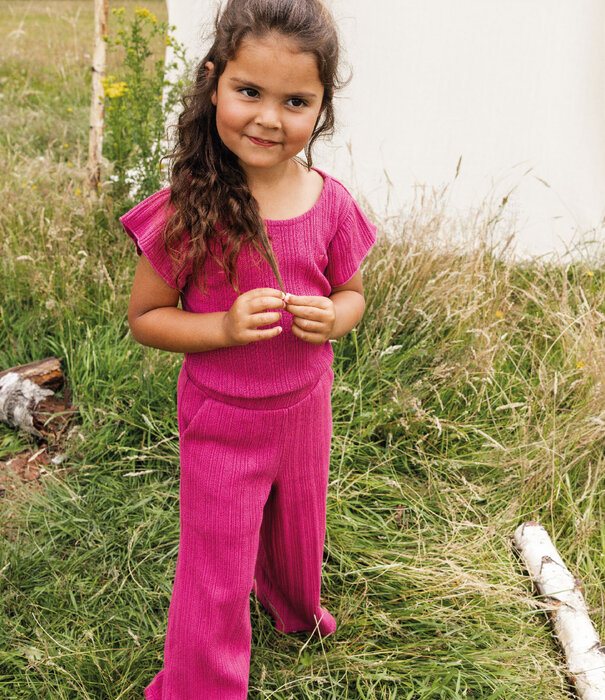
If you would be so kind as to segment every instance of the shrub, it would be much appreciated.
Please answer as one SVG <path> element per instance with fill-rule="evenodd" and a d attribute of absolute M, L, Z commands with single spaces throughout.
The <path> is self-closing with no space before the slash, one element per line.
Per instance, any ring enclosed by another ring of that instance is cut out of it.
<path fill-rule="evenodd" d="M 115 36 L 107 36 L 108 52 L 115 51 L 120 70 L 104 78 L 105 118 L 103 154 L 111 164 L 112 172 L 109 179 L 113 184 L 114 195 L 118 197 L 133 196 L 144 199 L 162 186 L 162 170 L 160 160 L 166 146 L 165 133 L 166 119 L 176 104 L 183 86 L 188 66 L 183 45 L 179 44 L 169 33 L 175 29 L 166 22 L 158 22 L 156 16 L 146 8 L 137 6 L 131 19 L 126 19 L 124 8 L 111 10 L 118 26 Z M 155 58 L 157 51 L 151 48 L 160 43 L 172 47 L 176 61 L 167 66 L 163 57 Z M 179 63 L 183 67 L 176 82 L 172 83 L 166 79 L 166 69 L 171 68 L 178 69 Z"/>

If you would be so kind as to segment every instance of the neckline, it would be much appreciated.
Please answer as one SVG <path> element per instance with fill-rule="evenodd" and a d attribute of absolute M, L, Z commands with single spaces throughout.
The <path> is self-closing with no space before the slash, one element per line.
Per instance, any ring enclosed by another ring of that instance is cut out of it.
<path fill-rule="evenodd" d="M 323 186 L 319 196 L 311 208 L 299 215 L 288 219 L 263 219 L 263 223 L 271 225 L 280 225 L 289 224 L 301 221 L 311 215 L 320 205 L 325 196 L 329 177 L 326 173 L 319 169 L 312 166 L 311 169 L 317 172 L 324 180 Z"/>

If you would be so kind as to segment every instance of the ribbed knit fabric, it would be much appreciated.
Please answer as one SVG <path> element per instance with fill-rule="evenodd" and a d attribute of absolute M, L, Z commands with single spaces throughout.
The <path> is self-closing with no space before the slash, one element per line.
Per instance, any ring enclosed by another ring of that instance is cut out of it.
<path fill-rule="evenodd" d="M 265 220 L 286 292 L 298 295 L 329 296 L 333 287 L 341 286 L 353 276 L 376 240 L 376 228 L 368 219 L 342 184 L 322 171 L 318 171 L 324 178 L 324 187 L 318 200 L 312 208 L 300 216 L 287 220 Z M 185 355 L 185 363 L 201 385 L 228 397 L 273 397 L 310 388 L 333 362 L 333 350 L 328 340 L 322 346 L 305 342 L 291 332 L 292 314 L 281 309 L 282 320 L 262 327 L 266 329 L 280 324 L 283 329 L 279 335 L 259 342 Z M 155 193 L 122 216 L 120 221 L 159 275 L 171 286 L 176 288 L 172 263 L 162 244 L 161 231 L 165 222 L 169 187 Z M 207 293 L 204 297 L 190 279 L 182 289 L 182 307 L 189 312 L 228 311 L 237 297 L 220 265 L 208 255 L 207 266 Z M 261 287 L 280 288 L 268 263 L 253 249 L 244 246 L 237 261 L 241 293 Z M 220 256 L 220 249 L 216 246 L 215 253 Z"/>
<path fill-rule="evenodd" d="M 333 616 L 320 605 L 321 568 L 325 533 L 327 488 L 332 427 L 331 407 L 332 369 L 328 369 L 305 397 L 289 407 L 272 409 L 246 408 L 219 401 L 203 393 L 183 367 L 178 384 L 179 428 L 181 439 L 180 507 L 180 540 L 164 650 L 164 666 L 145 690 L 146 700 L 245 700 L 248 691 L 251 643 L 249 595 L 252 589 L 280 632 L 317 631 L 325 637 L 337 629 Z"/>
<path fill-rule="evenodd" d="M 253 590 L 280 632 L 315 631 L 326 637 L 337 629 L 334 617 L 320 605 L 321 571 L 326 522 L 326 504 L 332 424 L 331 401 L 333 351 L 328 341 L 320 346 L 302 341 L 291 332 L 292 314 L 282 311 L 282 333 L 274 338 L 241 346 L 187 354 L 178 381 L 177 400 L 180 443 L 180 540 L 164 650 L 164 666 L 145 690 L 146 700 L 243 700 L 247 697 L 251 638 L 249 596 Z M 376 230 L 342 184 L 321 171 L 325 183 L 318 201 L 308 212 L 287 221 L 265 220 L 287 293 L 325 296 L 351 278 L 376 239 Z M 163 280 L 176 289 L 172 262 L 164 250 L 161 234 L 166 218 L 169 189 L 160 190 L 121 217 L 122 224 Z M 188 279 L 180 293 L 184 310 L 200 313 L 229 310 L 237 296 L 219 265 L 209 256 L 206 296 Z M 243 248 L 238 263 L 241 293 L 260 287 L 280 288 L 269 266 L 253 249 Z"/>

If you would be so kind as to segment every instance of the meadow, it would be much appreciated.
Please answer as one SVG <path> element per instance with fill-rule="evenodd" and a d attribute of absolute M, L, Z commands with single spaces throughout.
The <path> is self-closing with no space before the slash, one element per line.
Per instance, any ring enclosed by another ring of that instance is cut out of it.
<path fill-rule="evenodd" d="M 543 522 L 572 572 L 582 580 L 592 620 L 605 636 L 605 386 L 605 250 L 560 261 L 514 261 L 489 243 L 502 211 L 487 208 L 455 222 L 445 212 L 443 191 L 424 194 L 403 218 L 379 222 L 379 240 L 362 266 L 367 310 L 356 330 L 334 343 L 333 434 L 322 599 L 340 626 L 328 639 L 276 633 L 268 614 L 251 598 L 253 636 L 249 697 L 278 700 L 310 698 L 404 700 L 449 699 L 557 700 L 574 697 L 546 613 L 511 545 L 512 531 L 525 519 Z M 67 0 L 9 0 L 0 5 L 0 193 L 0 370 L 53 355 L 61 357 L 79 412 L 63 464 L 50 467 L 38 489 L 23 483 L 0 501 L 0 697 L 9 700 L 90 700 L 143 698 L 143 689 L 161 668 L 165 627 L 178 547 L 178 440 L 175 398 L 180 356 L 139 346 L 130 335 L 125 314 L 137 255 L 117 218 L 134 203 L 112 196 L 109 182 L 97 200 L 85 187 L 92 44 L 92 4 Z M 36 444 L 28 436 L 0 424 L 0 461 Z M 454 228 L 469 232 L 467 248 L 446 247 L 436 242 Z M 160 18 L 166 16 L 163 2 L 145 4 Z"/>

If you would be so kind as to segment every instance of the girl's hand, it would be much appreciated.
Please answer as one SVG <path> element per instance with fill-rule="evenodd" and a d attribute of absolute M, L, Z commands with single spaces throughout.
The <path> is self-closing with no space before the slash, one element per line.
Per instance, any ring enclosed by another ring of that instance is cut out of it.
<path fill-rule="evenodd" d="M 334 325 L 336 317 L 334 303 L 330 298 L 322 296 L 299 296 L 286 294 L 286 310 L 293 315 L 292 331 L 294 335 L 307 342 L 315 344 L 323 344 L 330 338 Z"/>
<path fill-rule="evenodd" d="M 267 339 L 275 336 L 282 332 L 282 327 L 278 326 L 267 329 L 260 329 L 259 326 L 267 325 L 281 319 L 280 311 L 267 312 L 268 309 L 285 309 L 285 304 L 281 290 L 269 288 L 257 288 L 239 295 L 224 317 L 224 331 L 230 345 L 243 345 L 256 341 Z"/>

